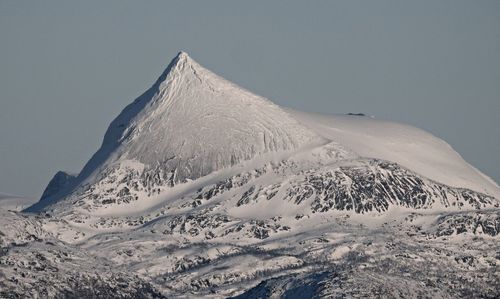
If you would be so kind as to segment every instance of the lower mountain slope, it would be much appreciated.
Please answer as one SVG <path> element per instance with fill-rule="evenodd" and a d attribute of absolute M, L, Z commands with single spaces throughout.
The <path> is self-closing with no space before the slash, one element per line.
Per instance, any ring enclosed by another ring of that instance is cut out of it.
<path fill-rule="evenodd" d="M 44 230 L 52 232 L 57 239 L 76 246 L 109 263 L 118 271 L 134 273 L 168 297 L 222 297 L 239 295 L 253 297 L 269 288 L 283 291 L 270 294 L 279 299 L 296 287 L 301 290 L 303 282 L 314 285 L 313 295 L 321 296 L 347 294 L 354 296 L 409 297 L 427 294 L 437 294 L 444 298 L 470 297 L 471 293 L 487 298 L 499 294 L 498 284 L 500 213 L 498 198 L 467 189 L 451 187 L 426 178 L 396 163 L 378 159 L 363 158 L 335 142 L 300 150 L 282 157 L 249 161 L 188 183 L 151 189 L 137 177 L 115 173 L 102 180 L 103 184 L 90 187 L 86 194 L 65 198 L 43 213 L 51 216 L 43 221 Z M 336 277 L 340 280 L 323 290 L 325 283 Z M 258 289 L 243 293 L 256 284 Z M 323 280 L 316 281 L 318 272 Z M 446 285 L 443 291 L 438 284 Z"/>
<path fill-rule="evenodd" d="M 113 265 L 87 252 L 81 248 L 71 246 L 56 239 L 47 231 L 42 228 L 42 219 L 38 219 L 11 212 L 0 210 L 0 298 L 159 298 L 163 297 L 153 286 L 135 275 L 114 269 Z"/>

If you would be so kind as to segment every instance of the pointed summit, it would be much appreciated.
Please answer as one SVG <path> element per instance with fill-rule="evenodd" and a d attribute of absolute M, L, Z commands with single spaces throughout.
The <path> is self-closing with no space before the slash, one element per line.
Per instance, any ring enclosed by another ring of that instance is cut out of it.
<path fill-rule="evenodd" d="M 177 55 L 175 59 L 180 60 L 185 60 L 190 59 L 189 55 L 187 55 L 189 54 L 183 51 L 180 51 Z"/>
<path fill-rule="evenodd" d="M 323 141 L 317 134 L 302 126 L 286 112 L 268 100 L 251 93 L 220 77 L 206 69 L 193 60 L 184 52 L 179 52 L 153 86 L 123 110 L 108 128 L 101 147 L 83 169 L 74 182 L 71 190 L 62 196 L 69 195 L 82 186 L 97 184 L 118 169 L 124 172 L 131 171 L 136 175 L 138 171 L 143 178 L 143 183 L 149 186 L 158 185 L 173 185 L 204 176 L 214 171 L 231 166 L 267 153 L 295 150 L 312 142 Z M 130 165 L 135 165 L 132 171 Z"/>
<path fill-rule="evenodd" d="M 170 62 L 158 79 L 153 87 L 154 89 L 155 85 L 159 84 L 165 80 L 169 73 L 177 71 L 178 72 L 183 70 L 187 64 L 194 61 L 186 52 L 180 51 Z"/>
<path fill-rule="evenodd" d="M 175 67 L 180 68 L 183 66 L 187 63 L 193 61 L 192 59 L 186 52 L 180 51 L 174 58 L 169 65 Z M 169 68 L 170 67 L 167 67 L 167 71 Z"/>
<path fill-rule="evenodd" d="M 169 165 L 164 171 L 175 171 L 177 180 L 194 179 L 221 168 L 226 167 L 268 152 L 274 151 L 293 150 L 320 137 L 303 127 L 283 110 L 266 99 L 255 95 L 214 74 L 197 63 L 184 52 L 180 52 L 172 61 L 167 70 L 152 88 L 127 108 L 118 118 L 119 135 L 113 133 L 112 143 L 119 143 L 121 148 L 119 152 L 120 158 L 135 160 L 148 165 L 165 163 Z M 111 127 L 110 132 L 115 130 Z"/>

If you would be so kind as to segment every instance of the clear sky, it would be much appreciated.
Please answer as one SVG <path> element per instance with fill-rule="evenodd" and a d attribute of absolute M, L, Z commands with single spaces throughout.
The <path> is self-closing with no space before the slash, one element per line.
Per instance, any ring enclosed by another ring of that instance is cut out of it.
<path fill-rule="evenodd" d="M 279 104 L 308 111 L 330 113 L 362 112 L 381 118 L 405 122 L 429 131 L 447 141 L 468 161 L 498 182 L 500 178 L 500 2 L 496 0 L 339 1 L 42 1 L 0 0 L 0 191 L 28 196 L 39 196 L 54 173 L 59 169 L 78 172 L 99 146 L 108 124 L 123 108 L 152 84 L 178 51 L 183 50 L 204 66 L 232 81 Z"/>

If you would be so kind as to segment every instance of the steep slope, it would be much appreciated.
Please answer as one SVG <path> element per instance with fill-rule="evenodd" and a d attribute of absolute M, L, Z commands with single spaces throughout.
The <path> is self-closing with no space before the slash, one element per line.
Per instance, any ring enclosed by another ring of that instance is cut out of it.
<path fill-rule="evenodd" d="M 63 171 L 58 171 L 50 181 L 46 188 L 45 189 L 40 199 L 42 201 L 55 195 L 72 185 L 76 177 L 76 175 L 70 174 Z"/>
<path fill-rule="evenodd" d="M 302 126 L 279 107 L 267 100 L 234 85 L 200 66 L 185 53 L 181 52 L 170 64 L 154 85 L 125 109 L 111 124 L 106 133 L 102 146 L 87 164 L 71 186 L 62 191 L 47 197 L 43 202 L 46 205 L 86 184 L 93 184 L 114 172 L 129 166 L 140 171 L 142 177 L 146 177 L 149 190 L 159 186 L 172 186 L 179 182 L 196 179 L 212 172 L 264 154 L 294 150 L 313 142 L 319 143 L 324 142 L 323 138 Z M 31 211 L 43 208 L 42 203 Z"/>

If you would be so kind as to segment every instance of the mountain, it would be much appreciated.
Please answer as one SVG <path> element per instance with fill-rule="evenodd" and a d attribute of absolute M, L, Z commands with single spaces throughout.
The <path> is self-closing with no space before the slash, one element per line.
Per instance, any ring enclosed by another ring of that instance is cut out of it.
<path fill-rule="evenodd" d="M 353 157 L 370 158 L 393 162 L 406 169 L 424 177 L 451 187 L 466 188 L 486 196 L 499 197 L 499 189 L 496 184 L 467 163 L 443 141 L 425 132 L 405 125 L 377 120 L 367 117 L 313 115 L 282 108 L 231 83 L 202 67 L 185 53 L 180 51 L 154 85 L 125 109 L 111 124 L 106 133 L 101 147 L 76 177 L 59 171 L 51 181 L 38 204 L 28 210 L 33 212 L 50 207 L 62 198 L 83 199 L 82 204 L 91 209 L 95 206 L 110 205 L 123 202 L 127 203 L 165 193 L 171 193 L 174 186 L 187 183 L 221 171 L 227 171 L 238 164 L 245 164 L 252 168 L 270 161 L 276 162 L 293 156 L 298 152 L 327 151 L 344 157 L 327 158 L 315 164 L 336 163 L 340 160 L 353 160 Z"/>
<path fill-rule="evenodd" d="M 42 200 L 25 211 L 30 213 L 17 218 L 11 215 L 9 222 L 36 221 L 40 243 L 48 242 L 88 257 L 88 264 L 103 263 L 109 266 L 97 279 L 106 290 L 115 286 L 115 278 L 127 273 L 136 275 L 129 284 L 131 294 L 142 289 L 168 297 L 216 297 L 240 296 L 244 298 L 349 296 L 396 297 L 494 297 L 500 294 L 498 244 L 500 225 L 500 190 L 497 184 L 467 163 L 445 142 L 417 128 L 360 115 L 317 115 L 282 108 L 223 79 L 202 67 L 182 51 L 173 60 L 154 85 L 120 113 L 107 130 L 102 145 L 77 176 L 58 172 L 47 188 Z M 41 278 L 27 279 L 11 268 L 8 273 L 28 288 Z M 62 281 L 72 269 L 54 259 L 52 267 L 60 268 Z M 16 260 L 12 250 L 8 249 L 0 263 Z M 85 267 L 84 287 L 96 273 Z M 44 255 L 48 249 L 30 245 L 27 250 Z"/>
<path fill-rule="evenodd" d="M 106 133 L 102 146 L 87 164 L 76 179 L 72 192 L 82 185 L 98 183 L 102 178 L 114 173 L 126 173 L 133 176 L 132 171 L 140 171 L 142 176 L 146 178 L 148 185 L 143 191 L 149 193 L 158 188 L 186 182 L 206 175 L 214 171 L 237 164 L 263 154 L 295 150 L 302 146 L 314 142 L 325 142 L 318 135 L 302 126 L 279 107 L 267 100 L 244 90 L 203 68 L 185 53 L 181 52 L 177 55 L 154 85 L 125 109 L 111 124 Z M 51 200 L 57 200 L 58 192 Z"/>

